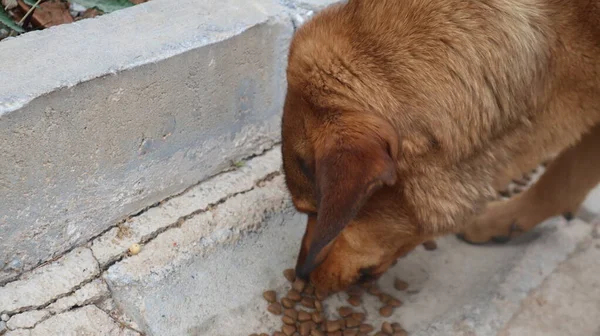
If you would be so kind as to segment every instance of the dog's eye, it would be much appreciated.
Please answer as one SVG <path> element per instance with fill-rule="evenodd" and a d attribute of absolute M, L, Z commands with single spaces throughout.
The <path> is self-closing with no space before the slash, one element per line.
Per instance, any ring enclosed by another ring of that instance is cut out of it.
<path fill-rule="evenodd" d="M 299 167 L 302 172 L 308 179 L 312 181 L 314 176 L 311 168 L 305 160 L 299 157 L 297 159 Z"/>

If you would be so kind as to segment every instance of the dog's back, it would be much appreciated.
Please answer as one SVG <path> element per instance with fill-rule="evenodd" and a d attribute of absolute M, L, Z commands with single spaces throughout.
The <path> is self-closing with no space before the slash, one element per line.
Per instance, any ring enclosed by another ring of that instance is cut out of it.
<path fill-rule="evenodd" d="M 332 7 L 300 29 L 292 45 L 288 78 L 292 86 L 302 87 L 308 98 L 321 107 L 342 110 L 359 108 L 389 119 L 411 144 L 404 154 L 408 161 L 426 152 L 432 153 L 431 160 L 461 161 L 479 151 L 491 150 L 499 160 L 509 151 L 510 157 L 523 156 L 538 162 L 544 157 L 576 142 L 582 134 L 600 120 L 600 1 L 536 0 L 404 0 L 351 1 L 347 4 Z M 431 146 L 443 147 L 445 156 L 430 151 Z"/>

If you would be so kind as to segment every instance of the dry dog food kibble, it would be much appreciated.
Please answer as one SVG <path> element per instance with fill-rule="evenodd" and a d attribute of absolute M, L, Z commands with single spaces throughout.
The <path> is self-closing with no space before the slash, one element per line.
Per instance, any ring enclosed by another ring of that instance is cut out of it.
<path fill-rule="evenodd" d="M 307 321 L 300 324 L 300 326 L 299 331 L 301 336 L 309 336 L 312 329 L 313 329 L 317 326 L 312 324 L 311 325 L 311 321 Z"/>
<path fill-rule="evenodd" d="M 349 307 L 345 306 L 341 306 L 343 307 L 338 308 L 338 311 L 341 317 L 347 317 L 353 313 L 353 309 Z"/>
<path fill-rule="evenodd" d="M 337 331 L 341 329 L 342 328 L 342 324 L 340 321 L 336 320 L 337 321 L 327 321 L 325 325 L 325 329 L 328 333 Z"/>
<path fill-rule="evenodd" d="M 288 325 L 295 325 L 295 319 L 289 316 L 283 316 L 282 319 L 283 322 Z"/>
<path fill-rule="evenodd" d="M 311 332 L 311 336 L 325 336 L 325 333 L 316 329 L 313 329 Z"/>
<path fill-rule="evenodd" d="M 315 309 L 315 300 L 312 298 L 308 297 L 304 297 L 300 302 L 301 305 L 307 308 Z"/>
<path fill-rule="evenodd" d="M 293 301 L 297 302 L 301 300 L 302 298 L 301 293 L 294 289 L 290 289 L 287 294 L 287 298 Z"/>
<path fill-rule="evenodd" d="M 268 306 L 267 310 L 271 313 L 275 315 L 280 315 L 282 312 L 282 308 L 281 304 L 277 303 L 273 303 Z"/>
<path fill-rule="evenodd" d="M 321 313 L 317 312 L 313 312 L 311 318 L 314 322 L 318 324 L 322 323 L 324 319 Z"/>
<path fill-rule="evenodd" d="M 299 292 L 303 292 L 303 291 L 305 287 L 305 283 L 304 281 L 300 279 L 297 279 L 293 282 L 292 287 L 292 288 Z"/>
<path fill-rule="evenodd" d="M 284 277 L 290 282 L 294 282 L 296 278 L 295 273 L 296 272 L 292 269 L 286 269 L 283 273 Z"/>
<path fill-rule="evenodd" d="M 310 284 L 296 278 L 293 269 L 288 269 L 283 272 L 284 276 L 290 283 L 285 296 L 281 296 L 278 303 L 278 293 L 273 290 L 264 291 L 262 297 L 268 302 L 267 311 L 275 315 L 281 316 L 281 329 L 272 333 L 273 336 L 404 336 L 408 335 L 399 323 L 391 321 L 386 321 L 382 324 L 381 329 L 377 331 L 369 321 L 369 316 L 364 312 L 356 311 L 354 307 L 360 307 L 363 302 L 363 295 L 368 294 L 376 297 L 383 305 L 379 310 L 379 315 L 383 317 L 390 317 L 393 313 L 395 308 L 402 305 L 402 301 L 395 297 L 384 292 L 374 283 L 363 284 L 349 288 L 346 292 L 348 305 L 325 311 L 323 301 L 327 299 L 328 293 L 318 290 Z M 400 279 L 396 279 L 393 286 L 398 290 L 404 290 L 408 289 L 408 284 Z M 255 333 L 250 336 L 270 336 L 266 333 L 260 334 Z"/>
<path fill-rule="evenodd" d="M 311 320 L 311 316 L 308 312 L 304 311 L 300 311 L 297 317 L 298 321 L 303 322 Z"/>
<path fill-rule="evenodd" d="M 385 306 L 381 308 L 380 308 L 379 312 L 381 316 L 385 317 L 389 317 L 392 315 L 394 308 L 391 306 Z"/>
<path fill-rule="evenodd" d="M 422 244 L 427 251 L 432 251 L 437 249 L 437 243 L 435 241 L 431 240 L 432 241 L 427 241 Z"/>
<path fill-rule="evenodd" d="M 363 313 L 353 313 L 352 316 L 352 318 L 356 320 L 361 321 L 361 322 L 365 320 L 365 314 Z"/>
<path fill-rule="evenodd" d="M 394 282 L 394 287 L 396 290 L 403 291 L 407 289 L 408 289 L 409 285 L 404 281 L 400 279 L 396 278 Z"/>
<path fill-rule="evenodd" d="M 388 301 L 387 304 L 391 306 L 396 308 L 401 306 L 402 304 L 402 302 L 400 300 L 396 299 L 392 299 Z"/>
<path fill-rule="evenodd" d="M 373 331 L 374 329 L 374 327 L 373 326 L 369 324 L 364 323 L 359 326 L 359 331 L 363 333 L 369 333 Z"/>
<path fill-rule="evenodd" d="M 361 323 L 361 321 L 356 320 L 350 317 L 345 320 L 345 324 L 346 328 L 354 328 L 358 327 Z"/>
<path fill-rule="evenodd" d="M 295 306 L 295 302 L 288 298 L 284 298 L 281 300 L 281 304 L 286 308 L 293 308 Z"/>
<path fill-rule="evenodd" d="M 288 336 L 292 336 L 296 331 L 296 327 L 291 325 L 286 325 L 282 327 L 282 329 L 283 333 Z"/>
<path fill-rule="evenodd" d="M 391 324 L 392 327 L 394 332 L 404 331 L 403 327 L 400 324 L 396 322 L 395 322 Z"/>
<path fill-rule="evenodd" d="M 391 334 L 395 331 L 394 330 L 392 326 L 389 322 L 385 322 L 382 324 L 381 331 L 387 334 Z"/>
<path fill-rule="evenodd" d="M 321 301 L 317 300 L 315 300 L 314 303 L 315 309 L 320 312 L 324 309 L 323 308 Z"/>
<path fill-rule="evenodd" d="M 358 296 L 350 296 L 347 301 L 349 304 L 356 307 L 360 306 L 362 301 L 360 297 Z"/>
<path fill-rule="evenodd" d="M 275 291 L 271 290 L 263 292 L 263 296 L 267 302 L 272 303 L 276 302 L 277 300 L 277 296 Z"/>
<path fill-rule="evenodd" d="M 295 320 L 298 318 L 298 312 L 296 310 L 288 308 L 284 310 L 284 315 L 289 317 Z"/>

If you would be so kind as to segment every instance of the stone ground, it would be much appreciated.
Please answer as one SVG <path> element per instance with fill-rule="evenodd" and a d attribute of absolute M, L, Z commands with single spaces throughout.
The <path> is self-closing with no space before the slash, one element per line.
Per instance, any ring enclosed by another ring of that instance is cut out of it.
<path fill-rule="evenodd" d="M 0 336 L 35 335 L 247 335 L 253 332 L 272 332 L 280 323 L 279 318 L 266 313 L 266 305 L 260 294 L 266 289 L 284 290 L 287 285 L 281 271 L 293 265 L 305 219 L 294 212 L 288 199 L 280 171 L 279 148 L 274 148 L 238 166 L 236 170 L 224 173 L 189 189 L 181 194 L 165 200 L 122 222 L 90 241 L 0 287 Z M 568 222 L 562 218 L 551 219 L 529 234 L 506 245 L 477 247 L 465 244 L 452 237 L 440 238 L 437 251 L 426 251 L 421 247 L 402 260 L 379 281 L 383 291 L 393 292 L 392 283 L 396 276 L 411 284 L 407 291 L 394 293 L 404 303 L 387 321 L 400 322 L 411 335 L 549 335 L 600 336 L 600 195 L 599 187 L 588 199 L 578 217 Z M 373 324 L 380 325 L 383 320 L 377 316 L 378 303 L 366 297 L 360 310 L 366 312 Z M 329 298 L 326 304 L 330 311 L 345 303 L 344 294 Z M 134 244 L 140 244 L 142 250 L 134 255 L 127 251 Z"/>

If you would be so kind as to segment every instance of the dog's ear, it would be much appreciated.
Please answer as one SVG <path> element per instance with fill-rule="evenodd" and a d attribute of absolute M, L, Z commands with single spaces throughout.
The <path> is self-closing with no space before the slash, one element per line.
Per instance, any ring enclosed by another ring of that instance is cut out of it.
<path fill-rule="evenodd" d="M 386 185 L 393 185 L 396 181 L 395 151 L 397 147 L 397 139 L 391 129 L 385 129 L 359 126 L 359 130 L 354 132 L 346 128 L 342 134 L 329 134 L 322 137 L 322 141 L 319 146 L 315 146 L 315 175 L 317 194 L 318 214 L 309 219 L 296 269 L 298 276 L 305 278 L 324 260 L 333 241 L 356 215 L 363 205 L 374 192 Z"/>

